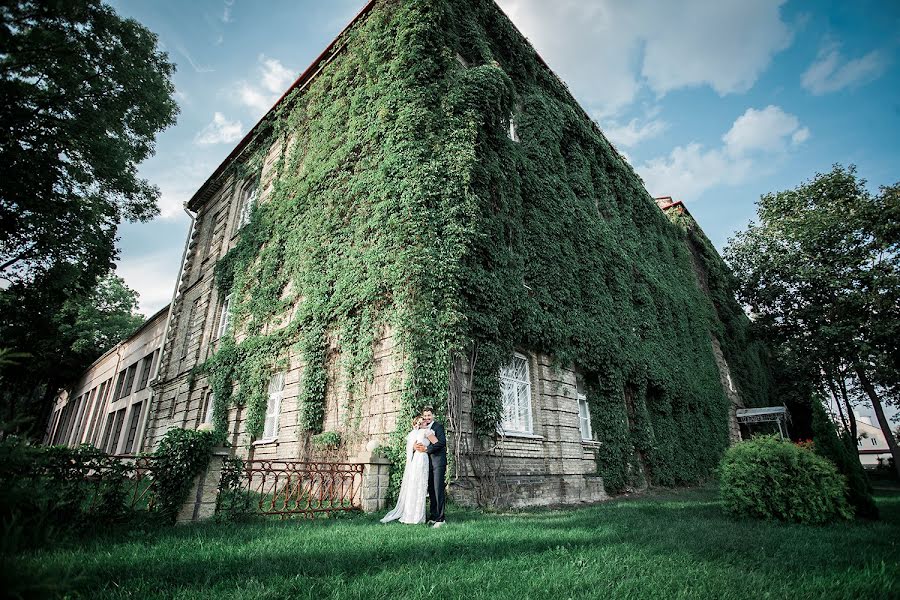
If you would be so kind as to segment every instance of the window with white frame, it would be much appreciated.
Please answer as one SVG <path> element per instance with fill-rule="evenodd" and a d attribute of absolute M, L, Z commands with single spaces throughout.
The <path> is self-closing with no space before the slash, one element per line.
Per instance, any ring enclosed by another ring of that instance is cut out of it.
<path fill-rule="evenodd" d="M 588 402 L 585 394 L 579 393 L 578 396 L 579 417 L 581 436 L 583 441 L 593 441 L 593 436 L 591 426 L 590 412 Z"/>
<path fill-rule="evenodd" d="M 203 424 L 210 424 L 213 422 L 214 396 L 213 392 L 211 390 L 207 395 L 207 401 L 203 419 Z"/>
<path fill-rule="evenodd" d="M 509 119 L 508 137 L 514 142 L 519 142 L 520 140 L 517 130 L 516 119 L 515 115 L 511 115 Z"/>
<path fill-rule="evenodd" d="M 279 422 L 280 407 L 283 394 L 285 378 L 285 373 L 281 372 L 272 375 L 268 388 L 268 399 L 265 418 L 263 437 L 264 440 L 271 440 L 277 437 Z"/>
<path fill-rule="evenodd" d="M 579 428 L 581 437 L 583 441 L 594 441 L 593 433 L 591 423 L 590 410 L 586 395 L 583 377 L 581 374 L 576 374 L 576 396 L 578 405 L 579 417 Z"/>
<path fill-rule="evenodd" d="M 217 333 L 217 340 L 227 333 L 229 325 L 230 313 L 231 294 L 228 294 L 222 303 L 218 328 Z"/>
<path fill-rule="evenodd" d="M 247 183 L 241 190 L 241 194 L 238 221 L 238 229 L 249 223 L 257 198 L 257 187 L 256 183 Z"/>
<path fill-rule="evenodd" d="M 533 433 L 533 427 L 531 401 L 531 386 L 528 361 L 526 356 L 516 353 L 508 364 L 502 366 L 499 375 L 500 387 L 503 410 L 501 428 L 504 433 Z"/>

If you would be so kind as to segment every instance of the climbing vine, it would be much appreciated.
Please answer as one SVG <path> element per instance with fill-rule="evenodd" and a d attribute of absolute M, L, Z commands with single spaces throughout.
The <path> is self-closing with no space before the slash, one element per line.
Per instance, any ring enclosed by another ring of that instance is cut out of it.
<path fill-rule="evenodd" d="M 715 284 L 711 299 L 696 286 L 688 241 L 697 231 L 672 226 L 644 189 L 641 182 L 491 0 L 384 0 L 337 43 L 341 49 L 306 88 L 293 92 L 257 131 L 247 156 L 235 164 L 234 179 L 256 178 L 265 194 L 236 245 L 215 267 L 220 293 L 232 293 L 232 329 L 203 369 L 211 374 L 216 427 L 224 428 L 227 405 L 249 405 L 248 429 L 258 435 L 265 409 L 266 380 L 274 365 L 294 353 L 302 362 L 300 423 L 308 432 L 321 432 L 331 349 L 336 351 L 351 387 L 370 378 L 375 339 L 386 326 L 394 332 L 405 360 L 399 427 L 405 429 L 408 416 L 428 403 L 444 414 L 451 361 L 476 343 L 479 356 L 472 379 L 473 415 L 479 434 L 493 434 L 501 412 L 496 372 L 516 349 L 547 353 L 562 365 L 574 364 L 585 378 L 595 431 L 603 443 L 597 461 L 610 491 L 641 483 L 678 484 L 707 476 L 727 443 L 727 408 L 710 344 L 710 331 L 721 337 L 736 371 L 760 371 L 761 365 L 740 357 L 745 327 L 738 319 L 715 251 L 704 262 Z M 506 135 L 513 118 L 519 142 Z"/>

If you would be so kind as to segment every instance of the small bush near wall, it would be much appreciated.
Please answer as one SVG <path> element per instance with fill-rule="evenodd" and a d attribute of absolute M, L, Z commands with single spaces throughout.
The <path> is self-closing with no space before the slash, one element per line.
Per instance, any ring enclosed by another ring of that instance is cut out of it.
<path fill-rule="evenodd" d="M 106 526 L 123 522 L 135 516 L 130 502 L 133 485 L 129 479 L 130 466 L 87 445 L 76 448 L 34 446 L 24 440 L 14 437 L 8 437 L 0 442 L 0 555 L 9 555 L 24 549 L 43 545 L 64 535 L 79 533 L 90 529 L 101 530 Z"/>
<path fill-rule="evenodd" d="M 209 464 L 213 448 L 224 443 L 223 436 L 213 431 L 199 431 L 174 428 L 165 434 L 154 454 L 156 468 L 154 474 L 151 490 L 155 497 L 154 511 L 166 522 L 174 522 L 192 487 L 194 479 L 204 471 Z"/>
<path fill-rule="evenodd" d="M 737 444 L 727 451 L 720 465 L 721 495 L 727 509 L 734 515 L 810 524 L 817 524 L 852 518 L 853 512 L 847 502 L 845 494 L 846 482 L 831 462 L 809 450 L 771 436 L 764 436 Z"/>
<path fill-rule="evenodd" d="M 30 548 L 40 547 L 77 535 L 109 531 L 112 526 L 137 526 L 173 522 L 185 500 L 195 477 L 207 467 L 213 447 L 221 443 L 221 437 L 212 432 L 187 431 L 178 429 L 167 433 L 157 451 L 151 457 L 131 458 L 112 457 L 86 444 L 76 448 L 36 446 L 14 436 L 0 441 L 0 556 L 8 556 Z"/>

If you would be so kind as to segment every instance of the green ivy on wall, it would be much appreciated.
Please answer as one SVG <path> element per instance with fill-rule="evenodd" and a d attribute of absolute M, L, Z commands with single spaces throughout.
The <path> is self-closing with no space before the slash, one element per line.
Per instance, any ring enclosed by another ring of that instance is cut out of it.
<path fill-rule="evenodd" d="M 574 364 L 586 378 L 594 428 L 602 442 L 598 464 L 609 490 L 621 489 L 645 477 L 655 484 L 677 484 L 707 477 L 727 443 L 727 404 L 712 353 L 710 331 L 719 336 L 733 369 L 755 397 L 766 394 L 762 362 L 745 357 L 746 325 L 737 318 L 720 260 L 713 250 L 704 264 L 715 283 L 709 298 L 697 288 L 688 243 L 698 231 L 673 227 L 645 191 L 639 180 L 491 0 L 382 1 L 344 37 L 344 48 L 304 90 L 294 92 L 255 134 L 252 156 L 235 167 L 234 178 L 259 177 L 266 153 L 279 143 L 272 186 L 232 250 L 215 267 L 220 293 L 232 292 L 233 328 L 206 365 L 215 394 L 214 423 L 224 430 L 228 405 L 247 404 L 249 432 L 257 435 L 262 427 L 268 373 L 293 350 L 302 360 L 300 425 L 312 432 L 322 431 L 329 348 L 335 347 L 352 388 L 371 377 L 373 347 L 381 329 L 390 325 L 406 360 L 399 427 L 405 431 L 408 416 L 428 403 L 444 413 L 451 360 L 474 343 L 479 347 L 473 386 L 473 413 L 479 434 L 493 434 L 501 412 L 497 371 L 516 348 L 549 354 L 561 365 Z M 507 137 L 510 117 L 514 118 L 520 142 Z M 455 58 L 458 52 L 472 66 L 464 69 Z M 283 319 L 285 326 L 271 331 L 267 324 Z"/>

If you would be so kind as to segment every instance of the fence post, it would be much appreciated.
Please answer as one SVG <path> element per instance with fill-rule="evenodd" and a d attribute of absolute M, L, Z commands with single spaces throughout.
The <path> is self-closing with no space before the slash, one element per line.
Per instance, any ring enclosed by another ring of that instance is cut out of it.
<path fill-rule="evenodd" d="M 209 464 L 203 473 L 196 477 L 190 492 L 176 519 L 176 524 L 181 524 L 205 520 L 215 515 L 220 483 L 225 462 L 229 454 L 227 448 L 214 448 Z"/>
<path fill-rule="evenodd" d="M 390 461 L 386 458 L 371 455 L 359 461 L 363 464 L 361 495 L 361 507 L 364 512 L 376 512 L 386 508 L 390 478 Z"/>

